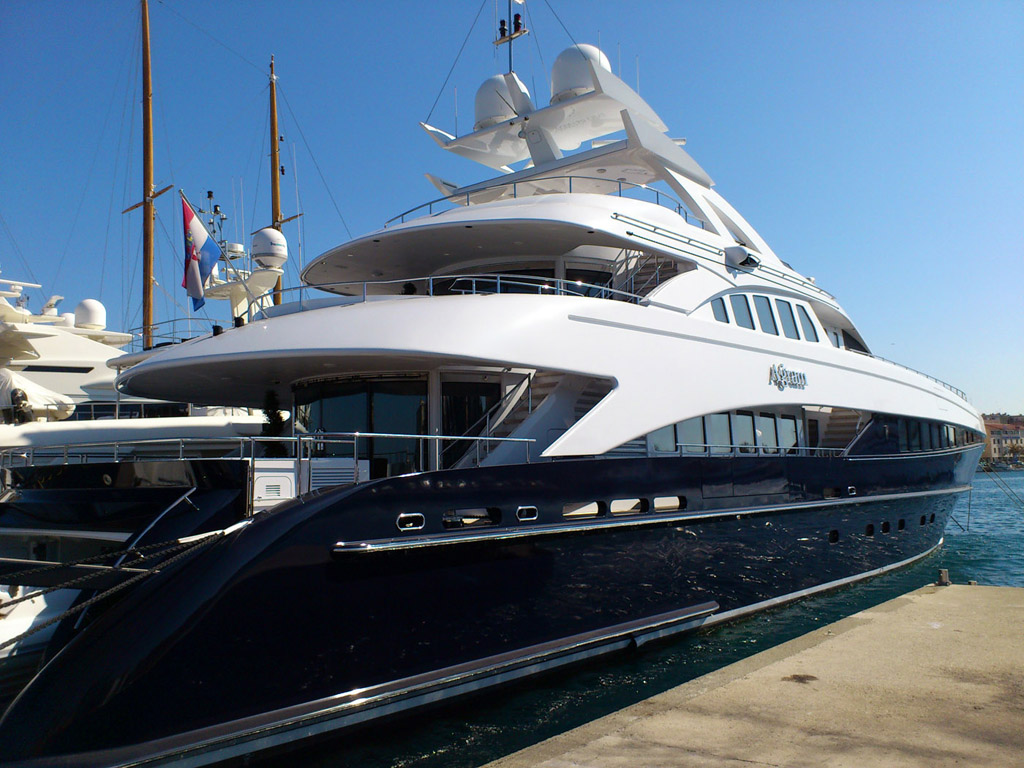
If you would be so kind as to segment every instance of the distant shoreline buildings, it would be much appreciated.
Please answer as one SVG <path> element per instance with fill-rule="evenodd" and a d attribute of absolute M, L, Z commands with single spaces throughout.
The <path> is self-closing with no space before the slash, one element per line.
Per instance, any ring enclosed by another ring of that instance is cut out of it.
<path fill-rule="evenodd" d="M 983 414 L 987 436 L 986 443 L 982 458 L 997 461 L 1024 462 L 1024 415 L 992 414 Z"/>

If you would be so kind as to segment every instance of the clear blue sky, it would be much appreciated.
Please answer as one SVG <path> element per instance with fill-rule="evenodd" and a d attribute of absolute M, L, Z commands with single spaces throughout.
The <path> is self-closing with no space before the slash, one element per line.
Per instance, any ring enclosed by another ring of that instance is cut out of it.
<path fill-rule="evenodd" d="M 575 41 L 601 43 L 617 72 L 643 95 L 716 182 L 716 187 L 758 229 L 779 255 L 839 298 L 875 352 L 964 388 L 981 410 L 1024 412 L 1024 3 L 1014 0 L 847 2 L 828 0 L 773 2 L 639 2 L 530 0 L 526 7 L 531 36 L 517 44 L 516 70 L 541 104 L 550 97 L 547 72 L 559 51 Z M 480 6 L 480 0 L 274 3 L 263 0 L 151 0 L 157 185 L 181 187 L 196 201 L 210 188 L 231 218 L 226 231 L 248 233 L 269 221 L 266 64 L 276 55 L 287 173 L 282 182 L 285 216 L 296 212 L 296 171 L 301 197 L 304 260 L 438 195 L 422 175 L 428 171 L 462 184 L 486 177 L 486 168 L 445 154 L 420 130 Z M 29 306 L 37 310 L 51 292 L 65 295 L 64 311 L 88 296 L 105 301 L 111 328 L 139 325 L 141 214 L 119 212 L 141 198 L 138 7 L 135 1 L 6 0 L 0 7 L 0 37 L 5 63 L 0 79 L 0 133 L 4 147 L 0 176 L 0 267 L 4 276 L 40 282 Z M 488 1 L 429 122 L 450 132 L 471 127 L 473 95 L 481 80 L 507 66 L 491 45 L 494 1 Z M 180 212 L 176 193 L 158 199 L 157 312 L 160 318 L 182 314 Z M 298 228 L 285 226 L 297 265 Z"/>

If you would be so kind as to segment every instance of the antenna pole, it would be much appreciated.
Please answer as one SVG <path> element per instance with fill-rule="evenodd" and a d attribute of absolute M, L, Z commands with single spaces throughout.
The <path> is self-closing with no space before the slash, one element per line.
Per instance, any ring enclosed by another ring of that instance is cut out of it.
<path fill-rule="evenodd" d="M 153 174 L 154 176 L 152 114 L 152 89 L 148 0 L 141 0 L 142 32 L 143 122 L 143 191 L 144 209 L 143 223 L 143 345 L 146 350 L 153 346 L 153 276 L 155 211 Z"/>
<path fill-rule="evenodd" d="M 509 63 L 509 73 L 513 73 L 513 51 L 512 38 L 510 37 L 508 45 Z M 512 11 L 512 0 L 508 0 L 508 22 L 511 28 L 513 16 Z"/>
<path fill-rule="evenodd" d="M 280 164 L 279 141 L 276 90 L 276 78 L 274 68 L 274 59 L 272 55 L 270 65 L 270 122 L 271 144 L 271 180 L 272 202 L 272 227 L 280 231 L 282 223 L 280 196 Z M 282 279 L 279 275 L 273 294 L 273 303 L 278 306 L 281 302 Z"/>

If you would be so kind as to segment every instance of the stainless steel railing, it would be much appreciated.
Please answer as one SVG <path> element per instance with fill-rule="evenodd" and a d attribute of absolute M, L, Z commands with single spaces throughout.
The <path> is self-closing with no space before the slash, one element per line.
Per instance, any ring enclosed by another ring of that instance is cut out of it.
<path fill-rule="evenodd" d="M 491 184 L 429 201 L 388 220 L 385 224 L 385 228 L 398 223 L 452 209 L 458 206 L 468 206 L 474 204 L 474 195 L 479 195 L 489 202 L 495 201 L 494 190 L 505 190 L 512 199 L 548 194 L 572 194 L 576 192 L 585 192 L 637 199 L 637 195 L 653 197 L 653 203 L 674 211 L 692 225 L 703 228 L 703 221 L 692 215 L 683 203 L 671 195 L 647 185 L 613 179 L 575 175 L 554 175 L 496 184 Z M 605 192 L 594 192 L 594 186 L 607 188 Z"/>

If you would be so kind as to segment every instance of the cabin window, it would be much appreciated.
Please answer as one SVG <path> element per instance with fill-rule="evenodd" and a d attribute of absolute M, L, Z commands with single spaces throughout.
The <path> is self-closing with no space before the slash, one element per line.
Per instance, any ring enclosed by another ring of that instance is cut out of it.
<path fill-rule="evenodd" d="M 674 453 L 677 449 L 676 445 L 675 426 L 676 425 L 672 424 L 650 433 L 649 440 L 650 449 L 655 452 L 668 453 Z"/>
<path fill-rule="evenodd" d="M 779 432 L 779 440 L 778 442 L 784 453 L 795 452 L 798 442 L 797 420 L 795 416 L 782 415 L 779 420 L 778 426 Z"/>
<path fill-rule="evenodd" d="M 739 453 L 752 453 L 756 451 L 756 446 L 754 428 L 754 418 L 752 413 L 748 412 L 737 412 L 733 418 L 734 426 L 734 438 L 739 447 Z"/>
<path fill-rule="evenodd" d="M 827 334 L 830 341 L 834 347 L 842 349 L 842 342 L 838 330 L 834 329 L 827 329 Z"/>
<path fill-rule="evenodd" d="M 920 422 L 913 420 L 908 420 L 907 424 L 908 428 L 908 434 L 909 450 L 913 452 L 921 450 Z"/>
<path fill-rule="evenodd" d="M 739 294 L 733 294 L 729 296 L 733 311 L 733 314 L 737 324 L 744 328 L 750 329 L 754 329 L 754 325 L 749 306 L 746 296 Z"/>
<path fill-rule="evenodd" d="M 679 443 L 683 446 L 684 453 L 704 453 L 706 440 L 704 435 L 703 420 L 700 416 L 677 424 L 677 435 Z"/>
<path fill-rule="evenodd" d="M 817 419 L 807 418 L 807 440 L 806 445 L 813 448 L 818 446 L 819 442 L 819 423 Z"/>
<path fill-rule="evenodd" d="M 686 509 L 686 498 L 678 496 L 666 496 L 664 497 L 655 497 L 653 501 L 654 512 L 666 512 Z"/>
<path fill-rule="evenodd" d="M 908 424 L 906 420 L 901 418 L 899 421 L 899 449 L 900 453 L 909 451 L 909 435 Z"/>
<path fill-rule="evenodd" d="M 925 451 L 931 450 L 932 446 L 930 437 L 931 435 L 928 422 L 920 422 L 921 445 L 921 449 Z"/>
<path fill-rule="evenodd" d="M 771 308 L 770 300 L 764 296 L 754 295 L 754 301 L 759 323 L 762 331 L 774 335 L 778 335 L 778 331 Z"/>
<path fill-rule="evenodd" d="M 805 308 L 797 304 L 797 308 L 802 330 L 803 330 L 804 339 L 818 343 L 819 339 L 814 324 Z"/>
<path fill-rule="evenodd" d="M 799 340 L 800 336 L 798 331 L 793 313 L 791 304 L 787 301 L 776 299 L 776 306 L 780 322 L 782 326 L 784 335 L 788 338 Z"/>
<path fill-rule="evenodd" d="M 932 449 L 937 450 L 941 447 L 940 438 L 940 432 L 939 425 L 935 423 L 930 423 L 929 428 L 930 428 Z"/>
<path fill-rule="evenodd" d="M 711 303 L 711 304 L 715 319 L 720 322 L 726 323 L 730 322 L 728 316 L 724 301 L 722 298 L 716 298 Z"/>
<path fill-rule="evenodd" d="M 707 440 L 712 454 L 721 454 L 732 453 L 732 444 L 729 414 L 725 413 L 711 414 L 704 418 Z"/>
<path fill-rule="evenodd" d="M 764 453 L 769 454 L 777 453 L 778 438 L 775 418 L 773 414 L 767 413 L 760 413 L 757 419 L 757 432 L 758 442 L 763 448 Z"/>

